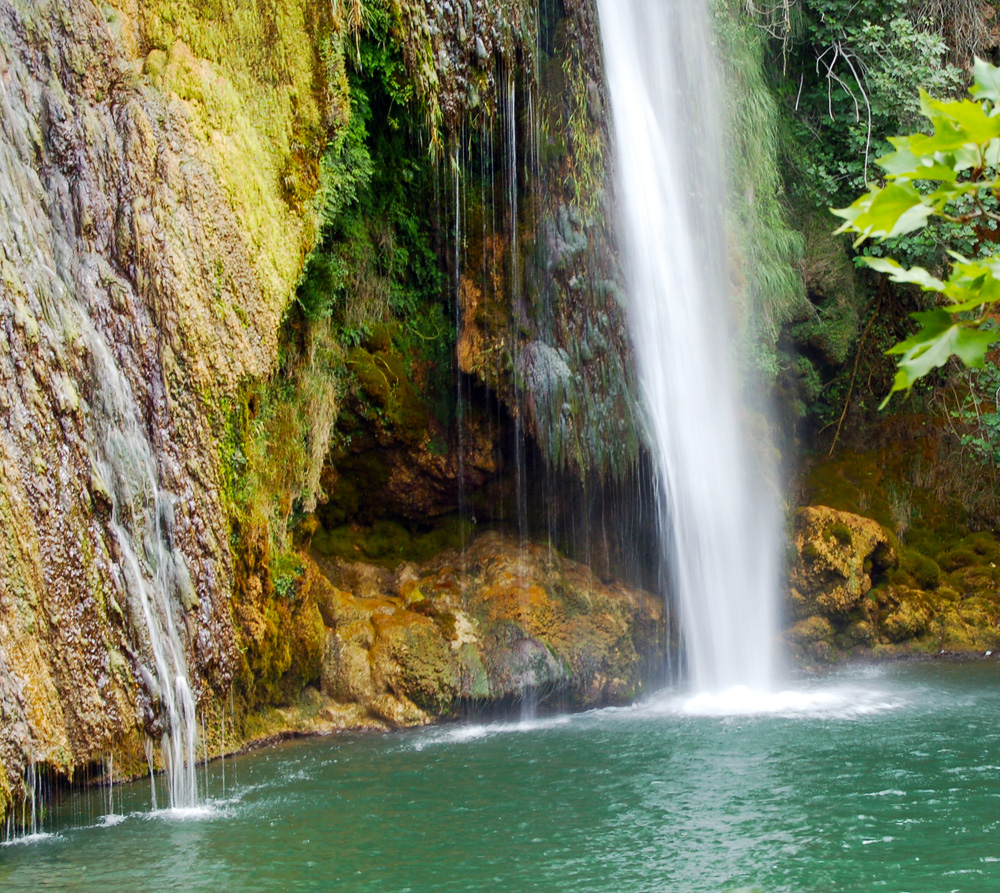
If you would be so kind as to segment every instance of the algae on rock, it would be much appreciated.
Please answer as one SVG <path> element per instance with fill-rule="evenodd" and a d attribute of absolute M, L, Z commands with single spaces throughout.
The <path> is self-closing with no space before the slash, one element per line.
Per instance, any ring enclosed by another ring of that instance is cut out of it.
<path fill-rule="evenodd" d="M 648 684 L 662 677 L 666 646 L 663 605 L 657 598 L 616 583 L 601 583 L 585 568 L 534 544 L 525 549 L 514 538 L 488 533 L 477 536 L 464 550 L 447 551 L 422 565 L 404 563 L 392 570 L 317 555 L 319 572 L 310 572 L 309 586 L 328 628 L 321 687 L 336 701 L 359 703 L 375 718 L 392 726 L 420 724 L 470 708 L 530 700 L 580 708 L 630 701 Z"/>
<path fill-rule="evenodd" d="M 315 213 L 294 204 L 281 173 L 314 165 L 295 140 L 322 145 L 340 117 L 332 97 L 340 88 L 319 51 L 321 31 L 335 39 L 337 24 L 326 19 L 326 4 L 235 4 L 226 23 L 184 3 L 88 5 L 47 0 L 39 3 L 0 2 L 0 58 L 7 77 L 0 95 L 0 263 L 2 270 L 0 396 L 8 422 L 0 436 L 4 561 L 0 582 L 0 673 L 5 697 L 0 749 L 8 786 L 17 794 L 29 759 L 69 775 L 113 746 L 137 767 L 142 759 L 141 735 L 163 730 L 149 676 L 150 645 L 134 617 L 111 522 L 114 486 L 100 476 L 99 400 L 111 368 L 134 426 L 156 455 L 154 488 L 172 496 L 169 535 L 190 576 L 191 587 L 171 609 L 185 630 L 187 659 L 198 692 L 224 691 L 232 676 L 236 642 L 229 602 L 233 573 L 218 447 L 223 420 L 219 399 L 234 394 L 243 378 L 267 375 L 274 364 L 279 320 L 316 232 Z"/>

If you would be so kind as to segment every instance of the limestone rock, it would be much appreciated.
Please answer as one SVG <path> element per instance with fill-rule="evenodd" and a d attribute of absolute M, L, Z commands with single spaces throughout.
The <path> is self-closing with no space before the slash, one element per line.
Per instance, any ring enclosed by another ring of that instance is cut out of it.
<path fill-rule="evenodd" d="M 111 516 L 114 497 L 123 523 L 130 524 L 141 573 L 153 577 L 154 553 L 162 544 L 173 583 L 170 609 L 179 628 L 193 685 L 199 695 L 227 687 L 239 655 L 229 600 L 233 576 L 219 443 L 225 401 L 246 378 L 263 376 L 273 368 L 280 317 L 316 231 L 315 217 L 286 200 L 277 175 L 290 156 L 288 138 L 276 139 L 298 116 L 300 129 L 321 128 L 323 111 L 313 99 L 316 60 L 302 2 L 280 4 L 285 14 L 273 32 L 248 23 L 238 55 L 217 28 L 238 27 L 199 10 L 165 24 L 154 4 L 0 0 L 0 463 L 0 775 L 0 816 L 7 787 L 16 795 L 28 757 L 66 774 L 114 749 L 141 759 L 141 733 L 159 727 L 151 644 Z M 290 59 L 286 76 L 304 89 L 279 92 L 244 49 Z M 133 439 L 146 441 L 146 457 L 131 448 Z M 122 471 L 102 478 L 101 465 Z M 159 543 L 142 534 L 155 526 Z"/>
<path fill-rule="evenodd" d="M 786 635 L 792 649 L 819 661 L 832 660 L 838 652 L 872 646 L 878 639 L 878 604 L 868 597 L 875 581 L 883 579 L 899 562 L 888 534 L 875 520 L 823 506 L 808 506 L 797 511 L 792 543 L 795 551 L 790 573 L 787 607 L 792 624 Z M 913 617 L 900 618 L 900 629 L 912 625 Z"/>
<path fill-rule="evenodd" d="M 308 597 L 315 598 L 328 629 L 321 681 L 324 692 L 338 702 L 362 704 L 371 715 L 394 725 L 413 725 L 456 713 L 463 706 L 555 697 L 571 706 L 587 707 L 633 699 L 662 662 L 665 643 L 664 614 L 660 599 L 617 583 L 601 583 L 585 567 L 562 558 L 537 544 L 522 545 L 514 538 L 490 532 L 479 536 L 464 552 L 451 550 L 422 565 L 403 564 L 391 573 L 370 571 L 366 565 L 323 559 L 323 574 L 310 574 Z M 374 582 L 381 581 L 383 592 L 372 591 Z"/>
<path fill-rule="evenodd" d="M 836 623 L 845 621 L 850 613 L 861 606 L 864 598 L 871 589 L 873 576 L 883 575 L 899 562 L 887 533 L 875 520 L 821 506 L 811 506 L 800 509 L 796 515 L 793 541 L 796 557 L 790 573 L 789 606 L 793 619 L 803 619 L 818 615 Z"/>

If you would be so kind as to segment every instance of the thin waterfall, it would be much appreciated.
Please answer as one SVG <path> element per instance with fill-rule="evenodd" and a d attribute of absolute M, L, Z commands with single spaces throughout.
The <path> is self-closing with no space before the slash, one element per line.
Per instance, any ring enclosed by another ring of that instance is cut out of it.
<path fill-rule="evenodd" d="M 183 555 L 173 548 L 173 496 L 159 486 L 159 475 L 154 450 L 139 421 L 135 396 L 103 338 L 85 317 L 80 322 L 94 360 L 95 396 L 92 416 L 98 430 L 95 468 L 112 498 L 109 525 L 118 547 L 124 587 L 146 631 L 154 666 L 144 681 L 164 707 L 164 731 L 160 745 L 167 777 L 169 804 L 173 809 L 196 805 L 195 747 L 196 729 L 195 702 L 189 679 L 186 656 L 175 614 L 179 609 L 180 597 L 194 589 Z"/>
<path fill-rule="evenodd" d="M 714 88 L 717 65 L 712 57 L 709 18 L 704 0 L 599 0 L 600 23 L 614 124 L 621 207 L 621 238 L 629 290 L 630 320 L 651 447 L 657 471 L 662 537 L 681 619 L 691 683 L 697 691 L 720 691 L 742 685 L 767 691 L 772 680 L 778 538 L 776 505 L 766 483 L 773 475 L 748 455 L 746 408 L 736 379 L 723 210 L 726 181 L 721 93 Z"/>

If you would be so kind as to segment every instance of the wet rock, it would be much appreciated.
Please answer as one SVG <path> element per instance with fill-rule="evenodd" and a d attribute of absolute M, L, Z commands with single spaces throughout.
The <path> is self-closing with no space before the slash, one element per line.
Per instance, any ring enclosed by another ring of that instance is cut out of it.
<path fill-rule="evenodd" d="M 495 533 L 482 534 L 464 551 L 449 551 L 422 565 L 404 564 L 390 575 L 368 573 L 357 563 L 323 558 L 323 573 L 311 572 L 309 586 L 328 627 L 321 679 L 323 691 L 341 703 L 359 703 L 372 715 L 394 725 L 413 725 L 456 713 L 463 704 L 507 703 L 525 698 L 541 701 L 556 698 L 570 706 L 585 707 L 626 702 L 635 697 L 662 662 L 665 639 L 663 609 L 659 599 L 616 583 L 600 583 L 586 568 L 533 544 L 522 547 L 518 540 Z M 367 585 L 362 598 L 348 590 L 351 585 L 381 579 L 384 590 L 376 595 Z"/>
<path fill-rule="evenodd" d="M 875 520 L 821 506 L 809 506 L 796 512 L 793 539 L 795 557 L 790 568 L 788 610 L 793 623 L 787 635 L 790 642 L 812 657 L 824 660 L 831 658 L 836 650 L 868 645 L 875 641 L 876 600 L 868 597 L 876 580 L 885 581 L 888 572 L 899 562 L 889 535 Z"/>
<path fill-rule="evenodd" d="M 134 533 L 136 558 L 147 578 L 160 572 L 177 616 L 193 686 L 200 696 L 223 687 L 240 658 L 230 599 L 234 571 L 220 457 L 223 406 L 242 382 L 273 370 L 280 319 L 315 233 L 315 218 L 286 202 L 275 175 L 289 150 L 264 133 L 320 125 L 321 111 L 309 98 L 292 111 L 290 98 L 266 86 L 267 116 L 255 114 L 255 78 L 263 76 L 244 55 L 203 58 L 196 53 L 200 13 L 191 12 L 164 27 L 151 4 L 0 1 L 0 403 L 5 409 L 0 455 L 0 683 L 22 678 L 26 695 L 3 701 L 0 735 L 0 817 L 6 790 L 18 788 L 28 756 L 66 774 L 115 748 L 141 760 L 141 729 L 160 727 L 150 642 L 112 521 L 112 505 Z M 283 53 L 289 78 L 307 85 L 300 93 L 312 97 L 314 54 L 287 51 L 309 41 L 301 15 L 297 25 L 268 36 L 267 52 Z M 172 498 L 170 517 L 156 518 L 149 494 L 155 489 Z M 126 441 L 138 431 L 154 458 L 147 469 Z M 250 25 L 244 26 L 249 49 L 266 39 Z M 248 76 L 239 85 L 229 75 L 242 65 Z M 155 544 L 143 532 L 159 526 Z M 110 673 L 108 653 L 119 655 Z"/>
<path fill-rule="evenodd" d="M 799 510 L 796 515 L 793 543 L 797 557 L 791 569 L 789 605 L 793 616 L 799 619 L 817 615 L 833 620 L 842 620 L 862 604 L 862 599 L 872 589 L 872 576 L 884 575 L 899 562 L 888 535 L 876 521 L 823 506 L 811 506 Z"/>

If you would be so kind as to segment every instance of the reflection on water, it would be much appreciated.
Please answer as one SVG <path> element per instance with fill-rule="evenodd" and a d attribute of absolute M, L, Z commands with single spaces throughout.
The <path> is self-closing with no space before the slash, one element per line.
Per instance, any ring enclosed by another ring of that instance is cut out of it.
<path fill-rule="evenodd" d="M 343 735 L 281 745 L 238 760 L 238 786 L 209 772 L 205 809 L 147 811 L 148 784 L 115 788 L 115 813 L 109 816 L 103 792 L 68 799 L 50 814 L 45 834 L 0 850 L 0 890 L 220 890 L 466 891 L 470 890 L 641 891 L 993 890 L 1000 886 L 1000 666 L 986 663 L 905 665 L 847 673 L 762 699 L 738 691 L 708 699 L 668 691 L 635 706 L 520 722 L 456 725 L 383 736 Z"/>

